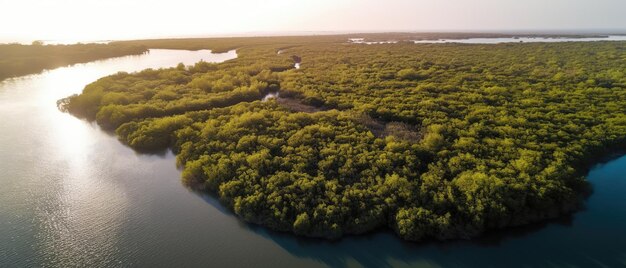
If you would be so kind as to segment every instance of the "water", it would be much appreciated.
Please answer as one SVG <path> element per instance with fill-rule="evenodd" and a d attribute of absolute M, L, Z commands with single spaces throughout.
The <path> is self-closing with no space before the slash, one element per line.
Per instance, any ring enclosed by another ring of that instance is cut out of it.
<path fill-rule="evenodd" d="M 626 41 L 626 35 L 610 35 L 612 36 L 600 37 L 570 38 L 564 37 L 553 38 L 551 37 L 522 37 L 492 38 L 479 38 L 457 39 L 420 40 L 414 40 L 413 42 L 417 44 L 431 44 L 452 43 L 475 44 L 488 44 L 511 43 L 537 43 L 542 42 L 546 43 L 563 42 L 582 42 L 605 41 Z M 367 41 L 363 38 L 351 38 L 348 43 L 373 45 L 376 44 L 394 44 L 399 42 L 395 40 L 379 41 Z"/>
<path fill-rule="evenodd" d="M 365 39 L 363 38 L 353 38 L 349 39 L 350 44 L 351 43 L 360 44 L 366 44 L 370 45 L 375 44 L 394 44 L 398 42 L 394 40 L 384 41 L 365 41 Z"/>
<path fill-rule="evenodd" d="M 606 41 L 626 41 L 626 35 L 611 35 L 613 36 L 601 37 L 577 38 L 559 38 L 537 37 L 501 38 L 480 38 L 458 39 L 451 39 L 429 40 L 418 40 L 413 43 L 426 43 L 430 44 L 435 43 L 454 43 L 477 44 L 487 44 L 510 43 L 534 43 L 543 42 L 547 43 L 562 42 L 583 42 Z"/>
<path fill-rule="evenodd" d="M 269 100 L 272 99 L 278 98 L 280 94 L 279 92 L 271 92 L 267 94 L 263 97 L 262 101 L 264 102 Z"/>
<path fill-rule="evenodd" d="M 298 62 L 295 62 L 294 64 L 294 68 L 296 69 L 300 69 L 301 66 L 299 65 L 302 63 Z M 279 55 L 283 54 L 286 51 L 284 50 L 278 50 L 276 54 Z M 266 99 L 267 98 L 262 99 L 265 101 Z"/>
<path fill-rule="evenodd" d="M 490 234 L 481 240 L 417 244 L 403 242 L 388 232 L 347 238 L 339 242 L 302 239 L 286 234 L 279 234 L 240 222 L 212 197 L 188 191 L 180 182 L 180 171 L 175 168 L 174 156 L 169 152 L 158 155 L 139 154 L 122 145 L 113 137 L 89 123 L 59 112 L 56 107 L 56 100 L 81 91 L 84 85 L 102 76 L 122 70 L 129 71 L 150 67 L 173 66 L 180 62 L 190 64 L 201 59 L 208 61 L 222 61 L 236 57 L 235 53 L 212 55 L 206 51 L 190 52 L 184 51 L 152 50 L 150 54 L 92 62 L 0 82 L 0 250 L 0 267 L 252 267 L 499 267 L 544 266 L 613 267 L 626 265 L 626 192 L 626 156 L 596 167 L 588 175 L 596 190 L 588 201 L 587 210 L 551 223 Z"/>

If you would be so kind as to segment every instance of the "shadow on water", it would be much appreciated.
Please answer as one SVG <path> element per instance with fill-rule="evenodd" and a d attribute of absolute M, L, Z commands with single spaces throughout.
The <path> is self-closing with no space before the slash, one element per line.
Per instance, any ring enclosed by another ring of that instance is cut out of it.
<path fill-rule="evenodd" d="M 489 231 L 480 237 L 469 240 L 410 242 L 401 240 L 391 231 L 386 229 L 358 236 L 347 236 L 337 241 L 300 237 L 291 234 L 272 231 L 264 227 L 239 221 L 239 228 L 273 242 L 293 256 L 302 259 L 312 260 L 331 267 L 394 267 L 399 266 L 422 267 L 544 267 L 549 266 L 560 267 L 564 266 L 585 267 L 623 267 L 626 263 L 626 242 L 621 239 L 625 234 L 622 226 L 624 215 L 616 215 L 607 205 L 621 206 L 623 202 L 617 201 L 622 192 L 615 190 L 623 188 L 622 171 L 626 166 L 626 157 L 615 153 L 601 159 L 592 167 L 588 176 L 597 190 L 593 196 L 585 201 L 585 206 L 574 213 L 550 220 L 522 226 Z M 237 217 L 228 208 L 224 207 L 214 195 L 201 191 L 191 190 L 209 204 L 228 216 Z"/>
<path fill-rule="evenodd" d="M 175 155 L 172 151 L 171 149 L 167 148 L 165 149 L 133 149 L 134 153 L 137 155 L 141 156 L 145 155 L 150 156 L 156 156 L 163 159 L 170 157 L 170 155 Z"/>
<path fill-rule="evenodd" d="M 332 241 L 315 238 L 300 237 L 289 233 L 273 231 L 261 226 L 237 220 L 240 228 L 272 241 L 292 255 L 304 259 L 311 259 L 331 267 L 349 267 L 355 265 L 365 267 L 393 267 L 400 263 L 407 265 L 421 267 L 457 267 L 495 264 L 488 261 L 479 261 L 475 263 L 477 256 L 469 253 L 477 249 L 484 249 L 497 248 L 507 241 L 522 238 L 539 231 L 549 226 L 571 227 L 574 219 L 573 215 L 567 215 L 559 218 L 538 223 L 487 232 L 481 237 L 469 240 L 436 241 L 432 240 L 418 243 L 401 240 L 390 229 L 382 229 L 365 235 L 349 235 L 340 240 Z M 222 213 L 233 217 L 237 217 L 232 211 L 224 206 L 214 194 L 190 189 L 194 193 Z M 492 258 L 491 254 L 483 252 L 479 258 Z M 463 253 L 464 249 L 468 249 L 468 253 Z"/>
<path fill-rule="evenodd" d="M 131 149 L 136 155 L 141 156 L 155 156 L 164 159 L 170 157 L 170 154 L 175 155 L 172 150 L 172 149 L 168 147 L 164 148 L 156 149 L 141 149 L 133 148 L 129 146 L 119 139 L 118 135 L 116 134 L 115 130 L 105 129 L 100 126 L 95 120 L 91 120 L 77 116 L 81 120 L 97 131 L 104 134 L 110 138 L 114 138 L 118 140 L 118 142 Z M 69 114 L 69 112 L 60 110 L 61 112 L 65 112 Z M 77 115 L 70 114 L 70 115 L 75 116 Z"/>

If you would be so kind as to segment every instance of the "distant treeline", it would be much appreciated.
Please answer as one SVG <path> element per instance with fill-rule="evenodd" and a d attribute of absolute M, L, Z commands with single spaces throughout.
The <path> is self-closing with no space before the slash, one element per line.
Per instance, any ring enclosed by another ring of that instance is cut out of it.
<path fill-rule="evenodd" d="M 340 43 L 347 43 L 349 39 L 356 38 L 362 38 L 366 41 L 376 42 L 379 41 L 393 41 L 411 43 L 416 40 L 460 39 L 477 38 L 502 38 L 525 37 L 566 37 L 571 38 L 600 37 L 596 35 L 555 35 L 525 34 L 521 35 L 489 33 L 393 33 L 358 33 L 334 35 L 279 36 L 239 37 L 194 38 L 168 39 L 156 39 L 142 40 L 120 41 L 115 42 L 112 44 L 142 45 L 150 48 L 169 49 L 180 49 L 193 50 L 210 49 L 214 52 L 219 53 L 226 52 L 233 49 L 238 49 L 250 47 L 257 47 L 267 45 L 274 46 L 279 45 L 283 48 L 288 48 L 305 44 Z"/>
<path fill-rule="evenodd" d="M 141 54 L 147 51 L 146 46 L 137 45 L 115 44 L 86 44 L 64 45 L 43 45 L 38 42 L 34 42 L 33 45 L 9 44 L 0 44 L 0 81 L 12 77 L 25 75 L 40 72 L 44 70 L 79 63 L 83 63 L 101 59 L 131 55 Z"/>

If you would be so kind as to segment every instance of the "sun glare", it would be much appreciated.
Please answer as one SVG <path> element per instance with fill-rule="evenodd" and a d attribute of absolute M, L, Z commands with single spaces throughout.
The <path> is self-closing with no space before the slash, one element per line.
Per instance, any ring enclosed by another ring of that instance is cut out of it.
<path fill-rule="evenodd" d="M 12 25 L 3 28 L 0 34 L 0 40 L 84 40 L 133 39 L 163 37 L 191 37 L 217 35 L 256 35 L 271 32 L 278 33 L 323 31 L 426 31 L 441 30 L 450 31 L 554 29 L 601 29 L 626 27 L 626 17 L 620 13 L 626 8 L 626 2 L 609 0 L 597 1 L 549 1 L 531 0 L 522 2 L 485 0 L 471 1 L 456 0 L 438 1 L 413 1 L 403 0 L 383 1 L 329 0 L 307 1 L 279 0 L 260 1 L 252 0 L 228 1 L 205 1 L 183 0 L 173 2 L 141 0 L 132 1 L 60 0 L 47 1 L 29 0 L 12 1 L 1 0 L 0 25 Z"/>

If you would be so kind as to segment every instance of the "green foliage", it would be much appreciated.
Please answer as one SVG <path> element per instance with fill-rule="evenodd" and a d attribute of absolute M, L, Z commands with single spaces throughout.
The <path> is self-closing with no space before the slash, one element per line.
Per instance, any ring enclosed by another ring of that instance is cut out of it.
<path fill-rule="evenodd" d="M 96 121 L 105 128 L 114 129 L 122 141 L 135 149 L 174 149 L 185 183 L 212 191 L 242 219 L 274 229 L 309 236 L 337 238 L 345 234 L 363 233 L 385 226 L 395 230 L 403 239 L 418 240 L 428 237 L 443 239 L 475 236 L 488 229 L 523 224 L 560 215 L 576 208 L 587 185 L 580 175 L 594 158 L 613 150 L 626 148 L 626 44 L 617 42 L 533 44 L 467 45 L 456 44 L 428 45 L 406 44 L 364 45 L 336 43 L 336 37 L 219 39 L 145 41 L 155 47 L 231 48 L 237 45 L 239 58 L 220 64 L 199 63 L 194 66 L 119 74 L 103 78 L 85 88 L 82 94 L 70 98 L 67 107 L 70 112 Z M 261 102 L 263 94 L 278 90 L 282 99 Z M 293 69 L 292 54 L 302 58 L 302 69 Z"/>
<path fill-rule="evenodd" d="M 33 41 L 31 45 L 7 44 L 0 44 L 0 81 L 12 77 L 41 72 L 46 69 L 50 69 L 71 64 L 87 62 L 102 59 L 130 55 L 141 54 L 147 51 L 146 46 L 119 44 L 112 45 L 106 44 L 87 44 L 65 45 L 44 45 L 42 41 Z"/>

